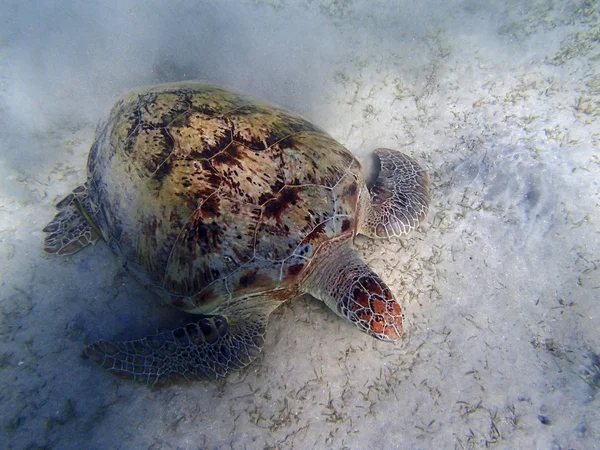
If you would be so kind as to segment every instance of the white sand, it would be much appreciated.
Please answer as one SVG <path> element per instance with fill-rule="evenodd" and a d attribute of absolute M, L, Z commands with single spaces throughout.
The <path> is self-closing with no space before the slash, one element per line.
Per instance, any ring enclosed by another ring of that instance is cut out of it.
<path fill-rule="evenodd" d="M 92 10 L 66 2 L 36 2 L 35 8 L 4 1 L 0 9 L 3 24 L 0 39 L 0 265 L 0 448 L 180 448 L 493 448 L 588 449 L 600 447 L 599 383 L 600 321 L 600 195 L 600 1 L 419 1 L 232 1 L 193 6 L 194 2 L 125 2 Z M 43 254 L 41 229 L 54 215 L 54 203 L 85 179 L 85 162 L 96 124 L 117 96 L 130 87 L 183 78 L 203 78 L 264 97 L 303 114 L 337 138 L 367 163 L 370 150 L 383 145 L 410 153 L 429 169 L 432 181 L 432 208 L 423 229 L 394 242 L 357 240 L 364 259 L 386 280 L 407 312 L 407 337 L 398 345 L 377 342 L 338 318 L 319 302 L 302 298 L 289 303 L 272 314 L 264 355 L 247 370 L 223 380 L 157 390 L 118 380 L 81 357 L 83 345 L 99 338 L 135 338 L 185 321 L 179 312 L 161 306 L 124 273 L 103 243 L 66 259 Z"/>

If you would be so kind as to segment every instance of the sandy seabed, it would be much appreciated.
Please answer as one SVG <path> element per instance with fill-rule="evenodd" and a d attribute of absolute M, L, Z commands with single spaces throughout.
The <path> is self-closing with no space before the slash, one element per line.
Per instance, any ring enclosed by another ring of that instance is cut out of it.
<path fill-rule="evenodd" d="M 422 1 L 416 6 L 400 1 L 268 1 L 123 3 L 96 10 L 48 3 L 30 10 L 14 2 L 1 7 L 19 26 L 5 26 L 0 39 L 0 279 L 0 448 L 112 449 L 495 448 L 584 449 L 600 448 L 600 256 L 600 1 Z M 417 232 L 391 242 L 356 239 L 359 252 L 389 285 L 406 311 L 407 332 L 397 346 L 375 341 L 340 319 L 315 299 L 299 298 L 282 306 L 271 316 L 264 353 L 246 370 L 222 380 L 154 390 L 112 377 L 82 357 L 83 345 L 99 338 L 135 338 L 182 322 L 182 315 L 159 304 L 127 275 L 103 243 L 64 259 L 42 253 L 43 227 L 55 214 L 54 204 L 86 178 L 85 163 L 96 125 L 119 94 L 135 86 L 187 78 L 202 78 L 257 95 L 303 114 L 353 151 L 368 166 L 370 152 L 377 147 L 397 148 L 415 157 L 430 172 L 432 201 L 428 220 Z"/>

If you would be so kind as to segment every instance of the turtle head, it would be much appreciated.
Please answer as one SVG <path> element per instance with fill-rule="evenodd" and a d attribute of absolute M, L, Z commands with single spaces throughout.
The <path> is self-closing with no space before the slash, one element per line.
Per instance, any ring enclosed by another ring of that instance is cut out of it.
<path fill-rule="evenodd" d="M 368 334 L 378 339 L 386 341 L 398 341 L 402 334 L 404 316 L 402 309 L 385 284 L 373 273 L 365 275 L 354 281 L 344 295 L 340 297 L 337 306 L 337 312 Z"/>
<path fill-rule="evenodd" d="M 312 270 L 303 283 L 303 291 L 323 301 L 329 308 L 355 325 L 362 331 L 380 340 L 393 342 L 399 340 L 402 334 L 404 316 L 401 307 L 392 294 L 390 290 L 380 277 L 366 265 L 353 249 L 348 241 L 314 258 Z"/>

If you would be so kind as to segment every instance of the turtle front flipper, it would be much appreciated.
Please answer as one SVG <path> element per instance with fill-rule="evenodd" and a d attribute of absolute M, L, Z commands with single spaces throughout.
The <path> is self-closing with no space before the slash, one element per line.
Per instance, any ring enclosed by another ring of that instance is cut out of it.
<path fill-rule="evenodd" d="M 100 231 L 92 219 L 91 205 L 89 197 L 88 190 L 86 185 L 81 185 L 75 189 L 72 193 L 58 203 L 56 206 L 59 212 L 54 218 L 42 231 L 47 233 L 44 243 L 44 250 L 49 253 L 55 253 L 61 255 L 67 255 L 72 254 L 91 244 L 95 243 L 101 236 Z"/>
<path fill-rule="evenodd" d="M 378 149 L 374 151 L 380 160 L 381 168 L 377 179 L 369 191 L 370 195 L 361 195 L 361 217 L 358 232 L 370 237 L 387 238 L 407 233 L 419 226 L 426 216 L 428 211 L 429 198 L 428 189 L 429 180 L 427 172 L 413 159 L 397 151 L 386 149 Z"/>
<path fill-rule="evenodd" d="M 160 387 L 176 383 L 219 378 L 248 365 L 260 354 L 264 341 L 264 335 L 270 313 L 281 302 L 268 298 L 245 298 L 247 305 L 239 299 L 231 301 L 227 308 L 231 313 L 229 319 L 225 315 L 204 316 L 197 321 L 174 330 L 136 340 L 113 343 L 103 340 L 87 346 L 85 352 L 91 359 L 110 372 L 123 378 L 141 382 L 154 387 Z"/>
<path fill-rule="evenodd" d="M 377 274 L 372 271 L 362 260 L 348 242 L 337 246 L 323 249 L 327 254 L 317 255 L 319 261 L 310 269 L 310 273 L 301 286 L 303 291 L 321 300 L 338 315 L 347 319 L 362 331 L 378 339 L 386 341 L 397 341 L 402 335 L 404 315 L 400 306 L 392 295 L 390 290 Z"/>

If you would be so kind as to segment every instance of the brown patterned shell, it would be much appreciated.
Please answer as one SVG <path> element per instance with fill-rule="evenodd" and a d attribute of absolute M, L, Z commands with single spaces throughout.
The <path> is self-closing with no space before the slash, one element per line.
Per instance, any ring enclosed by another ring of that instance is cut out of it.
<path fill-rule="evenodd" d="M 131 93 L 116 104 L 106 125 L 102 127 L 91 150 L 88 163 L 90 198 L 97 212 L 93 218 L 111 247 L 124 261 L 125 266 L 137 279 L 178 307 L 191 312 L 211 312 L 228 299 L 271 291 L 283 300 L 297 294 L 299 277 L 321 244 L 333 238 L 351 239 L 355 232 L 357 200 L 363 181 L 360 165 L 348 150 L 314 125 L 291 113 L 215 86 L 198 83 L 185 83 L 160 86 Z"/>

